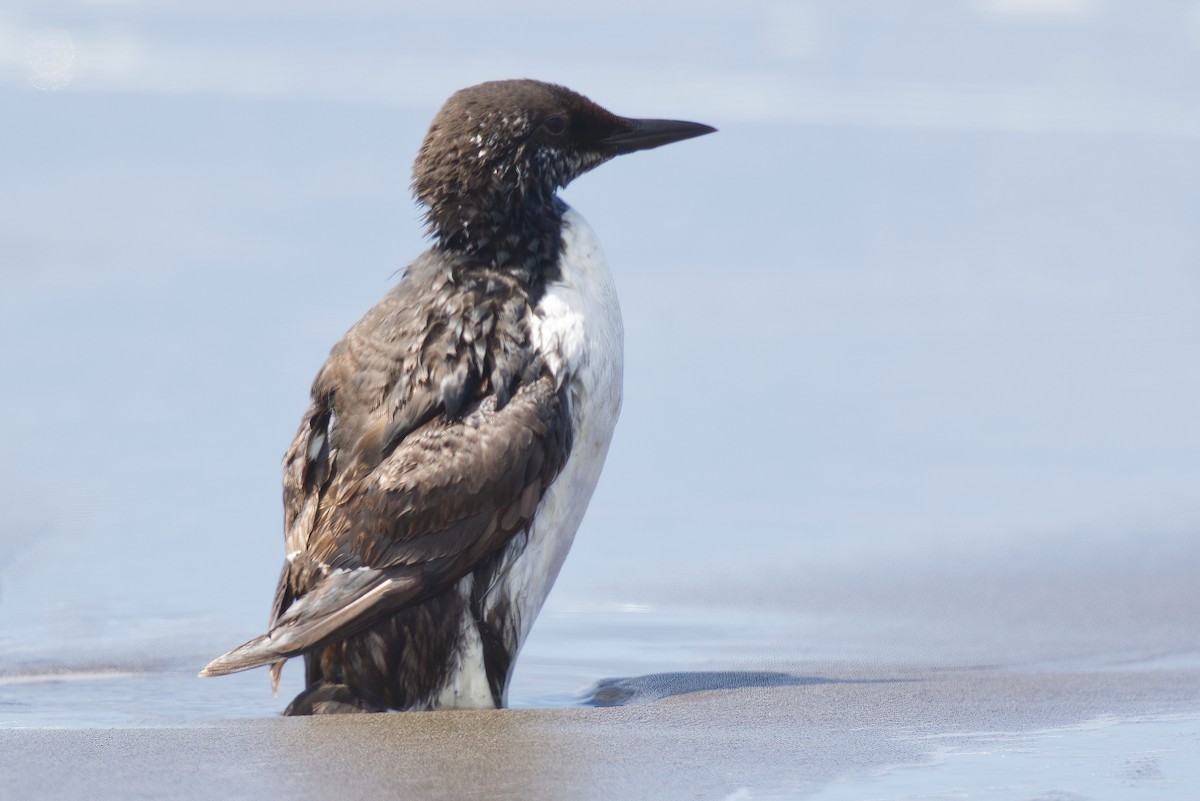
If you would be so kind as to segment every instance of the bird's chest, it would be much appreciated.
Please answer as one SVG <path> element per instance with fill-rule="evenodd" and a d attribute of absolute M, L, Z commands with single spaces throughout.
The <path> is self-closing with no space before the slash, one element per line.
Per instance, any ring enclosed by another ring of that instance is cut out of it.
<path fill-rule="evenodd" d="M 477 579 L 490 582 L 477 613 L 487 623 L 501 629 L 514 661 L 561 568 L 599 478 L 622 403 L 623 329 L 615 288 L 600 246 L 588 224 L 570 209 L 565 215 L 561 259 L 561 280 L 549 285 L 529 318 L 531 342 L 568 396 L 572 426 L 572 449 L 561 472 L 543 496 L 528 530 L 512 540 L 487 576 L 466 577 L 460 590 L 468 595 Z M 474 646 L 476 620 L 463 619 L 463 648 L 454 673 L 439 700 L 439 706 L 491 705 L 479 690 L 484 669 L 481 650 Z"/>
<path fill-rule="evenodd" d="M 623 329 L 615 288 L 600 246 L 588 224 L 578 214 L 568 210 L 565 220 L 560 281 L 548 287 L 533 315 L 533 339 L 568 397 L 572 422 L 571 452 L 561 473 L 542 498 L 525 543 L 513 542 L 515 562 L 505 575 L 498 594 L 522 607 L 522 640 L 555 580 L 599 479 L 622 403 Z"/>
<path fill-rule="evenodd" d="M 616 290 L 603 253 L 593 232 L 581 216 L 570 209 L 565 213 L 559 279 L 549 284 L 529 316 L 530 344 L 546 363 L 559 385 L 568 389 L 575 437 L 588 433 L 589 427 L 610 436 L 620 408 L 623 365 L 623 327 Z"/>

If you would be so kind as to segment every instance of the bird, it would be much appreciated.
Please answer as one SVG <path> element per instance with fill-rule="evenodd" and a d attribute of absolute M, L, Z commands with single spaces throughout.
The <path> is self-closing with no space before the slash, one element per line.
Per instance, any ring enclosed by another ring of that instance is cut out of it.
<path fill-rule="evenodd" d="M 523 79 L 485 82 L 453 93 L 435 116 L 414 162 L 411 189 L 423 211 L 430 248 L 407 267 L 397 285 L 335 344 L 312 384 L 311 400 L 283 463 L 285 558 L 266 632 L 210 662 L 199 675 L 212 677 L 267 665 L 276 694 L 284 661 L 303 655 L 306 687 L 283 712 L 287 715 L 504 707 L 516 657 L 562 565 L 601 473 L 622 403 L 624 332 L 614 283 L 595 232 L 557 193 L 576 178 L 614 157 L 712 133 L 716 128 L 695 122 L 620 117 L 562 85 Z"/>

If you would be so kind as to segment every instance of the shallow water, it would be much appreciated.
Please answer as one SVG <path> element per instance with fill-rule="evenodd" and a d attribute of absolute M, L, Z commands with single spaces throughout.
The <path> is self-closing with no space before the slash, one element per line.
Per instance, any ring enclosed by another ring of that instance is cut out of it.
<path fill-rule="evenodd" d="M 1101 719 L 1076 726 L 1040 731 L 1007 733 L 957 733 L 931 738 L 960 741 L 939 751 L 935 759 L 926 765 L 889 767 L 879 777 L 836 783 L 805 797 L 816 801 L 910 801 L 914 799 L 971 799 L 977 801 L 1024 799 L 1031 801 L 1083 801 L 1087 799 L 1111 799 L 1119 801 L 1162 798 L 1183 799 L 1192 797 L 1200 783 L 1200 717 L 1145 720 Z M 751 787 L 735 799 L 785 798 L 794 796 L 755 793 Z"/>
<path fill-rule="evenodd" d="M 520 658 L 508 700 L 513 707 L 555 707 L 587 704 L 600 680 L 675 671 L 695 672 L 790 663 L 818 654 L 811 649 L 784 647 L 797 622 L 794 618 L 716 609 L 660 608 L 632 604 L 591 609 L 547 609 Z M 265 669 L 202 681 L 194 675 L 207 656 L 180 651 L 148 664 L 134 645 L 125 654 L 115 653 L 103 661 L 88 663 L 66 659 L 0 664 L 0 727 L 58 727 L 187 725 L 207 721 L 278 714 L 303 686 L 299 659 L 285 667 L 279 698 L 272 698 Z M 658 695 L 628 700 L 645 703 Z"/>
<path fill-rule="evenodd" d="M 966 620 L 948 619 L 927 606 L 911 616 L 873 609 L 855 616 L 787 613 L 756 608 L 622 604 L 573 605 L 550 603 L 520 657 L 508 698 L 511 706 L 528 708 L 647 703 L 692 692 L 820 682 L 829 669 L 858 671 L 895 680 L 933 666 L 946 670 L 999 669 L 1016 673 L 1058 671 L 1200 671 L 1200 651 L 1195 642 L 1179 642 L 1170 626 L 1159 627 L 1159 639 L 1123 640 L 1110 628 L 1077 640 L 1057 637 L 1058 650 L 1048 649 L 1025 628 L 980 627 L 964 602 L 957 610 Z M 194 675 L 215 650 L 190 650 L 187 642 L 159 640 L 157 659 L 147 661 L 143 641 L 117 648 L 110 642 L 107 656 L 84 661 L 66 656 L 0 662 L 0 727 L 179 726 L 236 718 L 276 715 L 302 687 L 301 661 L 293 659 L 285 669 L 278 699 L 272 697 L 265 669 L 203 680 Z M 220 632 L 198 630 L 195 639 L 216 642 Z"/>

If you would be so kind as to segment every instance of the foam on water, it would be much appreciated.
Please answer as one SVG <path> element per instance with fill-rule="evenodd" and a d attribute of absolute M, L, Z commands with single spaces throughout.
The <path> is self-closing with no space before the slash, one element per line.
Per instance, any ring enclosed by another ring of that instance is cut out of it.
<path fill-rule="evenodd" d="M 907 801 L 911 799 L 971 799 L 975 801 L 1009 801 L 1014 798 L 1035 801 L 1082 801 L 1093 797 L 1121 801 L 1151 798 L 1191 798 L 1200 784 L 1200 718 L 1188 717 L 1141 720 L 1100 719 L 1077 726 L 1030 732 L 949 734 L 928 738 L 931 743 L 954 742 L 935 749 L 928 764 L 892 767 L 876 777 L 844 780 L 808 797 L 817 801 Z M 773 798 L 785 796 L 751 793 L 747 798 Z"/>

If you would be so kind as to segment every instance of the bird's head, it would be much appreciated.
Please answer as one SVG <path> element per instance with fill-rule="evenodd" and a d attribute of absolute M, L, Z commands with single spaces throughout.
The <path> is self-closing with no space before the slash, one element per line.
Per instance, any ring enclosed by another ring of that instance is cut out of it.
<path fill-rule="evenodd" d="M 426 215 L 431 233 L 442 241 L 485 233 L 481 229 L 504 227 L 552 206 L 555 192 L 583 173 L 620 154 L 647 149 L 713 132 L 710 126 L 684 121 L 631 119 L 618 116 L 565 87 L 531 80 L 512 80 L 483 83 L 452 94 L 435 117 L 414 164 L 412 189 L 418 201 L 427 207 Z"/>

